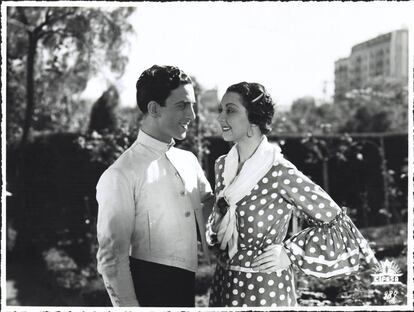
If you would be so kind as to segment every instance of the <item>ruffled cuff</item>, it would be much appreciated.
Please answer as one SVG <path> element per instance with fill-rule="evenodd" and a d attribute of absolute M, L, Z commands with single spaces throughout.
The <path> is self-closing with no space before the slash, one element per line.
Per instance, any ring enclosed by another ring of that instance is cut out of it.
<path fill-rule="evenodd" d="M 287 240 L 284 244 L 288 255 L 292 263 L 300 270 L 306 274 L 321 278 L 327 278 L 348 275 L 358 270 L 361 262 L 362 257 L 370 265 L 374 266 L 378 264 L 373 252 L 368 243 L 355 226 L 350 218 L 343 211 L 330 222 L 321 222 L 309 219 L 312 226 L 297 233 Z"/>

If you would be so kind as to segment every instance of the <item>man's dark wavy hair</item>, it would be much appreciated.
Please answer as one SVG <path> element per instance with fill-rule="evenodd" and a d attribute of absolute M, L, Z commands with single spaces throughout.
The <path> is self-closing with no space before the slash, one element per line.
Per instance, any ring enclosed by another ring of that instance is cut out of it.
<path fill-rule="evenodd" d="M 192 84 L 192 79 L 176 66 L 164 66 L 154 65 L 143 72 L 137 81 L 136 86 L 136 98 L 138 107 L 144 114 L 148 114 L 148 103 L 151 101 L 155 101 L 162 106 L 165 106 L 165 101 L 172 91 L 181 85 Z"/>
<path fill-rule="evenodd" d="M 272 121 L 275 111 L 275 105 L 270 95 L 267 91 L 264 86 L 258 83 L 240 82 L 241 83 L 234 84 L 227 88 L 227 92 L 234 92 L 238 94 L 242 97 L 243 103 L 242 103 L 246 109 L 248 114 L 248 119 L 250 123 L 258 126 L 263 134 L 270 134 Z"/>

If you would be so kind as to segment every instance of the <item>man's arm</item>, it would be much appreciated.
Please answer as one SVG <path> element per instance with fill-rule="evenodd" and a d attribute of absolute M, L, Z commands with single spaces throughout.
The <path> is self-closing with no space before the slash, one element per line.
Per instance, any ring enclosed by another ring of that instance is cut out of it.
<path fill-rule="evenodd" d="M 103 174 L 98 183 L 97 188 L 98 213 L 97 228 L 97 235 L 99 247 L 97 255 L 98 271 L 102 276 L 106 288 L 112 302 L 113 306 L 139 306 L 136 296 L 129 265 L 129 252 L 135 219 L 135 208 L 132 187 L 128 182 L 123 174 L 118 169 L 109 169 Z"/>

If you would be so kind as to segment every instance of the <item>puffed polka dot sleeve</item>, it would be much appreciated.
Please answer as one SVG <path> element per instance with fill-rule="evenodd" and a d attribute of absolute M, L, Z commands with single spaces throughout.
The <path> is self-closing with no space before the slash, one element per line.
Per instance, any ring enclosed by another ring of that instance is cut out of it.
<path fill-rule="evenodd" d="M 217 208 L 215 204 L 210 215 L 208 218 L 206 226 L 206 240 L 209 245 L 213 246 L 218 243 L 217 238 L 217 233 L 213 230 L 216 224 L 219 220 L 217 213 Z M 215 189 L 214 194 L 218 194 L 223 187 L 223 180 L 222 173 L 224 169 L 224 164 L 225 154 L 216 160 L 215 165 Z"/>
<path fill-rule="evenodd" d="M 322 278 L 328 278 L 336 276 L 348 275 L 358 270 L 363 257 L 370 266 L 378 263 L 368 243 L 355 226 L 352 221 L 322 188 L 313 182 L 292 164 L 285 160 L 279 167 L 278 181 L 282 196 L 291 203 L 295 210 L 309 222 L 311 226 L 295 234 L 285 242 L 286 251 L 292 262 L 297 268 L 306 274 Z"/>

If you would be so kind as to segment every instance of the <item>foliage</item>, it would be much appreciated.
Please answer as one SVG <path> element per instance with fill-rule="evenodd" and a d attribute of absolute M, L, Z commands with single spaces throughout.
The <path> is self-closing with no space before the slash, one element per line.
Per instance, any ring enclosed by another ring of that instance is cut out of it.
<path fill-rule="evenodd" d="M 127 36 L 133 29 L 126 19 L 133 12 L 134 8 L 54 7 L 8 7 L 7 14 L 7 99 L 7 138 L 9 143 L 19 139 L 24 140 L 31 128 L 37 130 L 70 131 L 82 129 L 89 109 L 78 97 L 85 88 L 90 77 L 99 71 L 114 72 L 120 75 L 124 70 L 127 59 L 124 48 Z"/>
<path fill-rule="evenodd" d="M 89 131 L 94 131 L 101 132 L 105 130 L 110 131 L 117 129 L 117 120 L 116 116 L 115 111 L 119 104 L 119 94 L 115 86 L 111 85 L 101 96 L 94 104 L 92 108 L 90 117 L 89 126 Z"/>
<path fill-rule="evenodd" d="M 401 81 L 390 78 L 378 78 L 373 80 L 362 89 L 349 92 L 345 98 L 338 100 L 334 103 L 321 103 L 319 106 L 314 97 L 303 97 L 294 101 L 289 112 L 283 113 L 274 121 L 275 133 L 286 132 L 320 134 L 330 132 L 338 133 L 387 132 L 406 132 L 408 124 L 408 95 L 407 88 Z"/>

